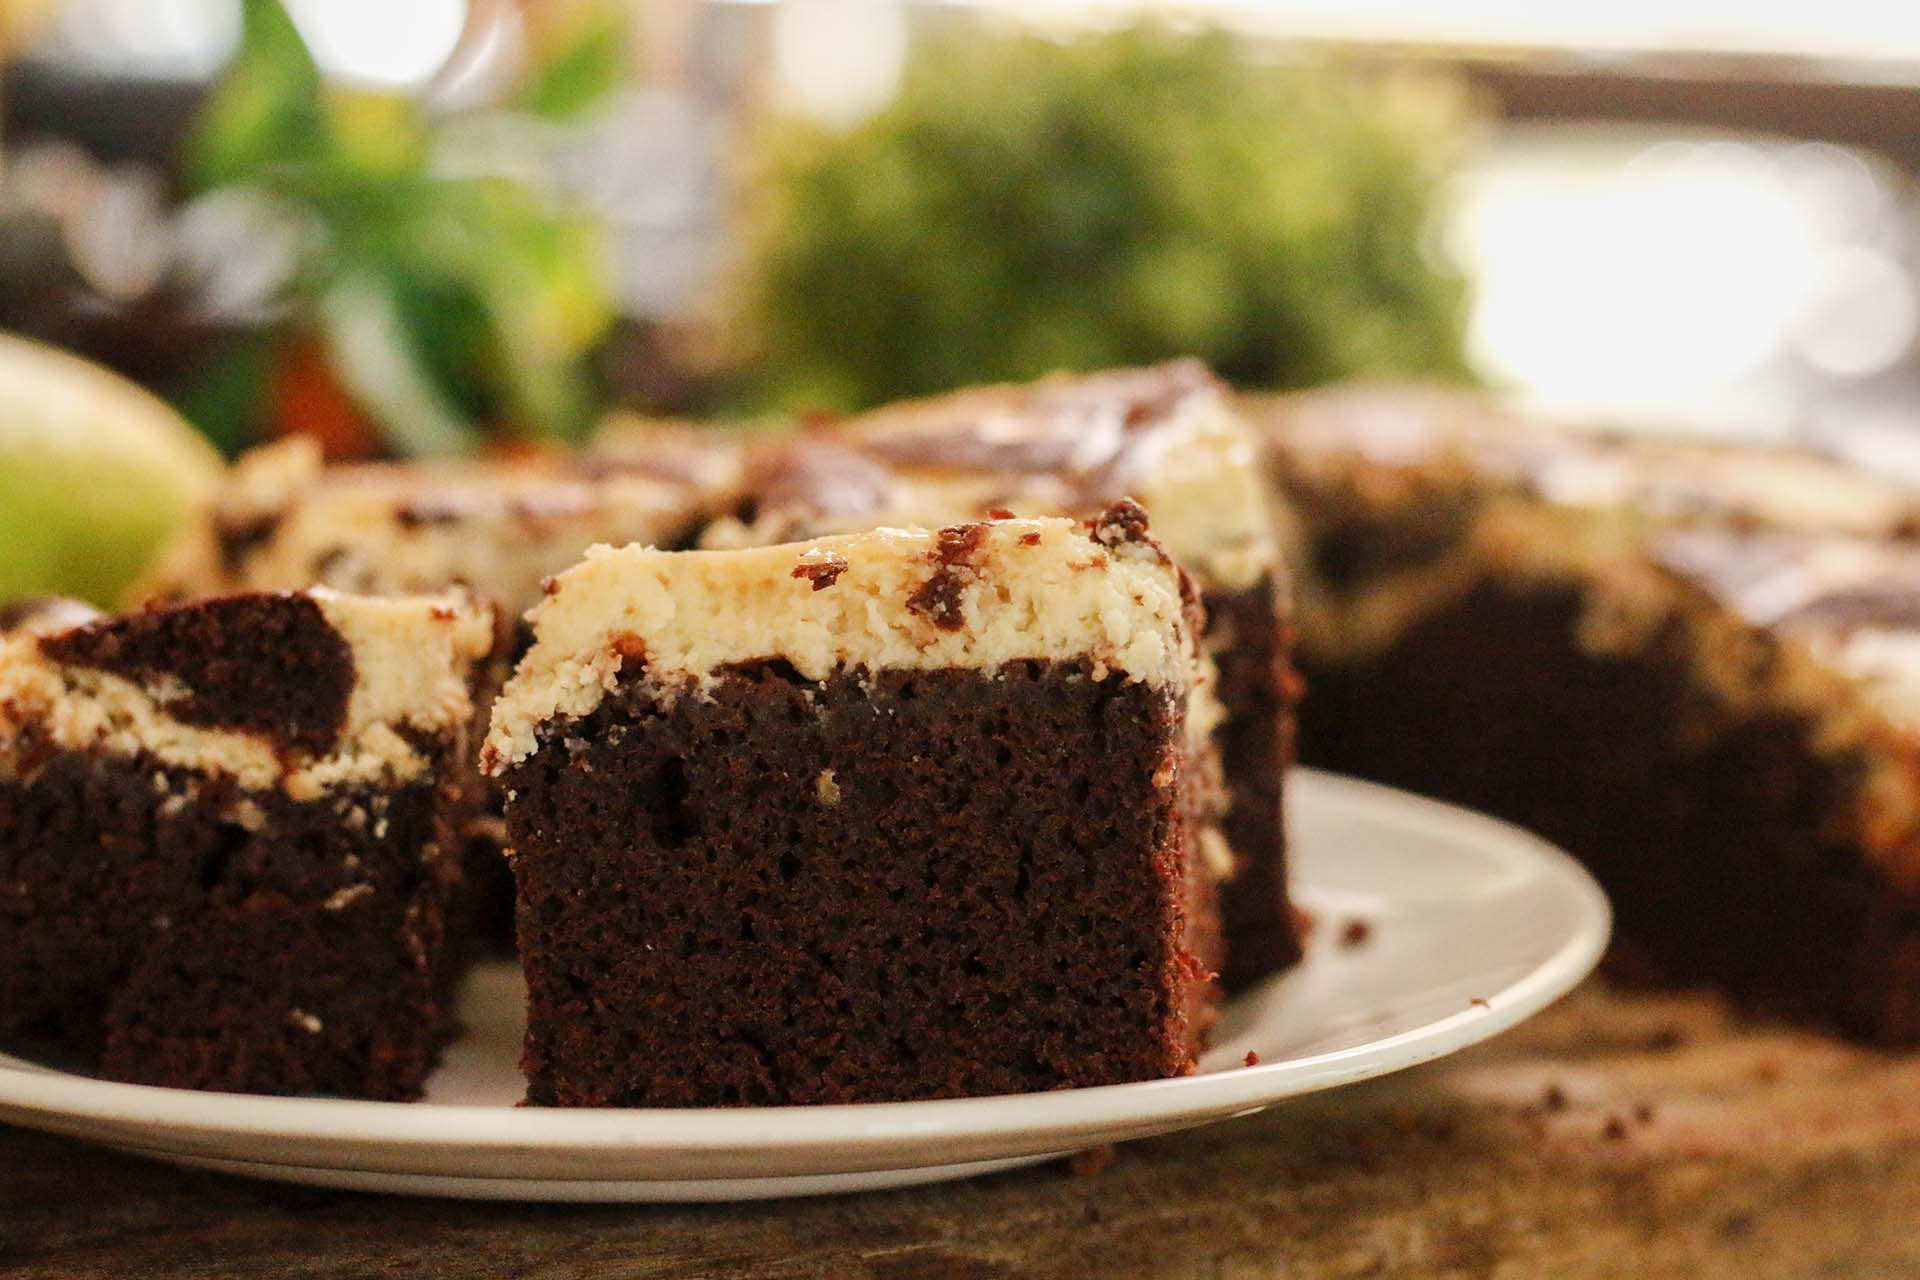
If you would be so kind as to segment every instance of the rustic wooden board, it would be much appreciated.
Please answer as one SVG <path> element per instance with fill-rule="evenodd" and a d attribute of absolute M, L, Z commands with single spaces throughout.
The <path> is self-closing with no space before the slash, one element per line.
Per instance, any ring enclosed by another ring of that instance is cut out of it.
<path fill-rule="evenodd" d="M 1883 1056 L 1804 1033 L 1735 1025 L 1707 998 L 1620 996 L 1591 984 L 1559 1007 L 1489 1046 L 1396 1079 L 1299 1102 L 1255 1118 L 1122 1148 L 1106 1168 L 1090 1173 L 1058 1166 L 943 1187 L 841 1199 L 695 1208 L 571 1208 L 432 1202 L 280 1187 L 182 1171 L 15 1130 L 0 1129 L 0 1277 L 468 1276 L 481 1277 L 827 1276 L 861 1278 L 1136 1275 L 1213 1278 L 1410 1276 L 1866 1277 L 1920 1276 L 1920 1056 Z"/>

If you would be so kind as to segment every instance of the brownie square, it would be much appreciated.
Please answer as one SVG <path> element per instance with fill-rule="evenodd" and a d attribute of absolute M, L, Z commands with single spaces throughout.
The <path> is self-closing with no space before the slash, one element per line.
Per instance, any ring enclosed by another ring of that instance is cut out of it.
<path fill-rule="evenodd" d="M 416 1097 L 451 1028 L 449 992 L 455 963 L 446 923 L 460 881 L 454 839 L 465 790 L 448 782 L 470 767 L 468 683 L 493 634 L 490 614 L 451 597 L 375 601 L 315 592 L 226 597 L 114 619 L 30 618 L 0 642 L 0 1034 L 45 1037 L 96 1056 L 103 1076 L 137 1083 L 264 1093 L 323 1093 L 393 1099 Z"/>
<path fill-rule="evenodd" d="M 1039 520 L 857 535 L 741 552 L 605 552 L 562 578 L 535 617 L 536 643 L 497 707 L 488 754 L 505 787 L 530 1014 L 524 1062 L 531 1102 L 550 1105 L 683 1106 L 877 1101 L 1032 1091 L 1165 1077 L 1189 1071 L 1217 1001 L 1219 797 L 1207 663 L 1194 642 L 1199 610 L 1185 579 L 1137 528 Z M 1109 638 L 1085 644 L 1078 621 Z"/>

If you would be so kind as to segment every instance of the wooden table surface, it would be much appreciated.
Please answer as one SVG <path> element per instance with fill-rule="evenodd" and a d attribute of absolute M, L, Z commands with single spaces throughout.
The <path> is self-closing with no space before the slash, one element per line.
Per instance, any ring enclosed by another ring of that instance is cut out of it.
<path fill-rule="evenodd" d="M 1256 1117 L 1120 1148 L 1104 1170 L 1052 1166 L 928 1189 L 773 1204 L 681 1208 L 529 1206 L 396 1199 L 279 1186 L 182 1171 L 22 1131 L 0 1128 L 0 1277 L 464 1276 L 481 1277 L 825 1276 L 871 1278 L 1146 1275 L 1206 1278 L 1412 1276 L 1920 1277 L 1920 1055 L 1893 1057 L 1782 1029 L 1735 1025 L 1707 998 L 1619 996 L 1594 983 L 1524 1027 L 1454 1059 L 1369 1085 L 1302 1100 Z"/>

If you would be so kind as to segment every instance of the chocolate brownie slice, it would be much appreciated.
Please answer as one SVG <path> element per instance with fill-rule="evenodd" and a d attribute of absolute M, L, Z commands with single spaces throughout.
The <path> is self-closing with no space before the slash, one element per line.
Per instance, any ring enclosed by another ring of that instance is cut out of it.
<path fill-rule="evenodd" d="M 49 1038 L 97 1055 L 102 1075 L 133 1082 L 210 1089 L 401 1098 L 416 1096 L 447 1035 L 451 967 L 445 915 L 459 876 L 451 828 L 461 820 L 450 778 L 469 765 L 470 681 L 494 634 L 490 613 L 457 597 L 369 599 L 319 591 L 222 597 L 110 619 L 50 607 L 27 611 L 0 642 L 0 1035 Z"/>
<path fill-rule="evenodd" d="M 536 639 L 495 708 L 485 764 L 504 779 L 530 1009 L 524 1064 L 532 1102 L 555 1105 L 672 1106 L 872 1101 L 1040 1090 L 1164 1077 L 1188 1071 L 1217 1000 L 1218 921 L 1213 892 L 1225 858 L 1212 727 L 1218 716 L 1195 593 L 1127 504 L 1086 525 L 1063 519 L 997 520 L 929 532 L 890 530 L 740 551 L 595 550 L 532 615 Z"/>
<path fill-rule="evenodd" d="M 1286 884 L 1282 787 L 1291 756 L 1295 681 L 1289 665 L 1289 605 L 1254 435 L 1238 417 L 1220 383 L 1197 361 L 974 389 L 889 407 L 851 420 L 815 423 L 798 435 L 762 441 L 749 455 L 745 506 L 739 518 L 719 521 L 706 532 L 703 546 L 746 546 L 887 526 L 937 527 L 1005 511 L 1025 516 L 1088 515 L 1127 495 L 1143 504 L 1168 552 L 1193 574 L 1203 593 L 1209 620 L 1205 642 L 1220 671 L 1220 699 L 1227 710 L 1219 734 L 1231 807 L 1224 826 L 1237 866 L 1222 890 L 1228 987 L 1239 988 L 1294 963 L 1299 953 Z"/>
<path fill-rule="evenodd" d="M 1301 514 L 1302 659 L 1310 677 L 1302 734 L 1306 759 L 1488 810 L 1536 829 L 1581 857 L 1606 885 L 1617 909 L 1613 971 L 1654 982 L 1716 985 L 1747 1005 L 1891 1044 L 1920 1044 L 1920 550 L 1913 542 L 1915 495 L 1816 455 L 1580 431 L 1434 392 L 1345 392 L 1282 401 L 1270 419 L 1278 483 Z"/>

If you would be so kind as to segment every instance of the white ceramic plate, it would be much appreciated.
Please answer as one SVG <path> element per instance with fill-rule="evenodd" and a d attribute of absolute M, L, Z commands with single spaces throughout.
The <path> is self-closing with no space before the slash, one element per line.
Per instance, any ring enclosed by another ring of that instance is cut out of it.
<path fill-rule="evenodd" d="M 426 1102 L 405 1104 L 215 1094 L 110 1083 L 0 1053 L 0 1119 L 183 1164 L 317 1185 L 480 1198 L 592 1201 L 698 1201 L 831 1193 L 947 1180 L 1260 1111 L 1289 1097 L 1369 1079 L 1445 1055 L 1504 1030 L 1564 995 L 1592 969 L 1606 943 L 1610 913 L 1598 886 L 1568 857 L 1511 826 L 1386 789 L 1302 770 L 1289 793 L 1298 897 L 1322 921 L 1307 962 L 1235 1001 L 1199 1074 L 1187 1078 L 1032 1095 L 873 1105 L 704 1110 L 520 1109 L 518 972 L 505 963 L 482 968 L 468 982 L 462 1009 L 468 1030 L 432 1081 Z M 1365 942 L 1341 945 L 1346 921 L 1367 921 Z"/>

